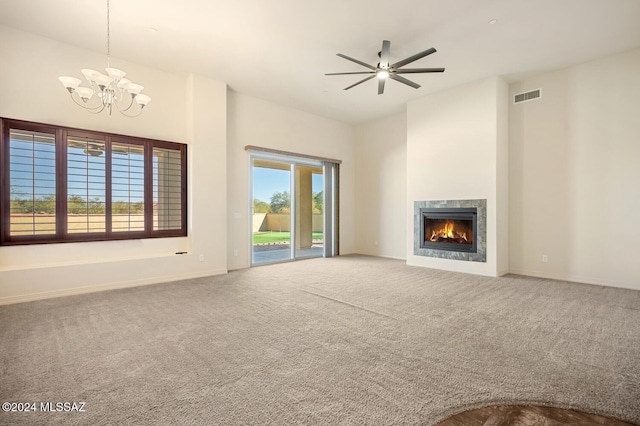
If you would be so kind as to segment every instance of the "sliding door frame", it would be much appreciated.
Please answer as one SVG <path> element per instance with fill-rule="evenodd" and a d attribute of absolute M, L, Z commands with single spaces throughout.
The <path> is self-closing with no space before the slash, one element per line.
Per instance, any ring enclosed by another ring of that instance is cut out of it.
<path fill-rule="evenodd" d="M 244 148 L 249 152 L 249 207 L 248 211 L 249 233 L 250 265 L 255 266 L 268 263 L 255 264 L 254 260 L 253 239 L 254 177 L 253 168 L 255 159 L 277 162 L 290 165 L 290 220 L 291 250 L 290 258 L 279 262 L 296 261 L 296 243 L 298 236 L 295 231 L 296 225 L 296 166 L 302 166 L 322 168 L 323 174 L 323 257 L 338 256 L 338 227 L 339 161 L 284 152 L 249 146 Z"/>

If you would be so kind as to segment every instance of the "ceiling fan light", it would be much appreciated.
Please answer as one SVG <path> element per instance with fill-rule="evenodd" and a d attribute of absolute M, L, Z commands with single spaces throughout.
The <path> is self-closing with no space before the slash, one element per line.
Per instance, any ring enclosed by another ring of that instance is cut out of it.
<path fill-rule="evenodd" d="M 377 78 L 382 80 L 388 78 L 390 75 L 389 71 L 385 69 L 378 69 L 376 73 Z"/>

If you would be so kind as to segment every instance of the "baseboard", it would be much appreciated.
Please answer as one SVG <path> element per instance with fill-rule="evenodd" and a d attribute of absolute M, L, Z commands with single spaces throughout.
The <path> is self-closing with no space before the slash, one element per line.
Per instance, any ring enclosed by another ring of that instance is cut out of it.
<path fill-rule="evenodd" d="M 25 295 L 11 296 L 0 298 L 0 305 L 6 305 L 47 299 L 60 297 L 77 295 L 103 291 L 142 286 L 203 277 L 226 274 L 228 270 L 214 270 L 203 273 L 182 274 L 121 282 L 90 286 L 72 288 L 28 294 Z"/>
<path fill-rule="evenodd" d="M 586 284 L 597 285 L 609 287 L 621 288 L 635 290 L 640 290 L 640 285 L 633 285 L 628 283 L 612 281 L 613 280 L 605 280 L 597 278 L 581 276 L 573 276 L 569 277 L 563 275 L 544 272 L 510 268 L 508 273 L 519 275 L 563 281 Z"/>
<path fill-rule="evenodd" d="M 351 253 L 345 253 L 341 255 L 356 254 L 377 257 L 391 259 L 402 260 L 407 261 L 406 256 L 404 257 L 400 257 L 382 254 L 380 253 L 367 251 L 365 250 L 361 250 Z"/>

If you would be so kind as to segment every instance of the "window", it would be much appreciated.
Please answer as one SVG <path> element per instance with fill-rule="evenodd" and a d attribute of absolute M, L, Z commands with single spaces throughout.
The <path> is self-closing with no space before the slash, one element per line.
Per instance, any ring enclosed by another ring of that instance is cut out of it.
<path fill-rule="evenodd" d="M 0 211 L 0 244 L 4 245 L 186 236 L 186 145 L 182 144 L 93 132 L 1 118 L 0 162 L 1 166 Z"/>
<path fill-rule="evenodd" d="M 10 140 L 5 152 L 8 159 L 8 164 L 5 168 L 9 175 L 8 181 L 9 185 L 8 191 L 10 216 L 9 223 L 12 236 L 25 237 L 55 235 L 57 231 L 55 216 L 56 206 L 56 155 L 55 134 L 51 132 L 25 131 L 17 129 L 10 129 Z"/>
<path fill-rule="evenodd" d="M 106 150 L 106 141 L 93 138 L 84 138 L 70 135 L 66 137 L 67 170 L 66 174 L 67 180 L 67 230 L 69 234 L 102 233 L 106 232 L 106 158 L 103 154 Z"/>
<path fill-rule="evenodd" d="M 182 221 L 181 196 L 182 178 L 182 171 L 180 153 L 174 150 L 163 148 L 153 148 L 153 171 L 154 217 L 153 230 L 171 230 L 180 229 Z"/>
<path fill-rule="evenodd" d="M 112 176 L 111 183 L 112 193 L 111 197 L 112 203 L 112 232 L 121 232 L 144 231 L 145 227 L 144 177 L 144 146 L 122 143 L 114 143 L 112 151 Z"/>

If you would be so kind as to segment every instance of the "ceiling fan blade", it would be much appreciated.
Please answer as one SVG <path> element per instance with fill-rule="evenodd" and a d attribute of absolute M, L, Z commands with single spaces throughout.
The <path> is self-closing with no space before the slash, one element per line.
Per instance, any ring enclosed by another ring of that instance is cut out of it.
<path fill-rule="evenodd" d="M 128 155 L 129 154 L 129 150 L 125 147 L 117 148 L 119 147 L 113 146 L 112 147 L 112 152 L 115 153 Z"/>
<path fill-rule="evenodd" d="M 419 73 L 429 73 L 444 72 L 445 68 L 416 68 L 414 69 L 403 69 L 397 70 L 394 72 L 398 74 Z"/>
<path fill-rule="evenodd" d="M 375 72 L 373 71 L 369 71 L 365 72 L 351 72 L 333 73 L 325 73 L 325 75 L 346 75 L 365 74 L 375 74 Z"/>
<path fill-rule="evenodd" d="M 421 86 L 405 78 L 395 74 L 392 74 L 388 77 L 399 82 L 403 83 L 416 89 L 420 88 Z"/>
<path fill-rule="evenodd" d="M 383 69 L 385 69 L 389 68 L 389 63 L 390 45 L 390 41 L 386 40 L 383 40 L 382 49 L 380 53 L 380 62 L 379 67 Z"/>
<path fill-rule="evenodd" d="M 348 90 L 358 85 L 371 79 L 375 77 L 375 74 L 372 75 L 352 85 L 345 88 L 344 90 Z"/>
<path fill-rule="evenodd" d="M 436 52 L 436 48 L 430 48 L 430 49 L 423 51 L 396 63 L 391 65 L 391 68 L 399 68 L 412 62 Z"/>
<path fill-rule="evenodd" d="M 348 60 L 363 66 L 370 69 L 374 71 L 376 70 L 376 67 L 370 65 L 358 60 L 345 55 L 338 53 L 337 56 L 341 57 Z"/>
<path fill-rule="evenodd" d="M 385 83 L 386 79 L 379 79 L 378 82 L 378 95 L 383 94 L 384 90 Z"/>
<path fill-rule="evenodd" d="M 69 147 L 78 148 L 86 148 L 87 144 L 87 142 L 85 141 L 80 141 L 74 140 L 69 138 L 67 141 Z"/>

